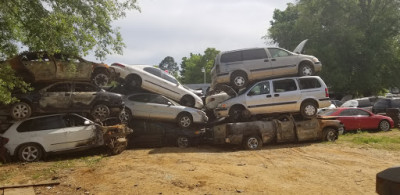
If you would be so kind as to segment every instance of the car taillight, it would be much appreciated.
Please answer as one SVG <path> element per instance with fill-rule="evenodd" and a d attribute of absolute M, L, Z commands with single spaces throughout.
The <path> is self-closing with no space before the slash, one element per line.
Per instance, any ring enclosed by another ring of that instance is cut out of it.
<path fill-rule="evenodd" d="M 328 88 L 325 88 L 325 93 L 326 97 L 330 98 L 329 97 Z"/>
<path fill-rule="evenodd" d="M 119 63 L 114 63 L 110 66 L 117 66 L 123 68 L 125 68 L 125 66 Z"/>
<path fill-rule="evenodd" d="M 10 141 L 9 140 L 8 138 L 0 137 L 0 144 L 1 146 L 6 144 Z"/>

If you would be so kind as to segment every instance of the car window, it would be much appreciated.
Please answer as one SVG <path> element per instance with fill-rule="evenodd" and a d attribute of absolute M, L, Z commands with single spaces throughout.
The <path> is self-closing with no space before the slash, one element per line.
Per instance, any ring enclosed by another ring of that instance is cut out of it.
<path fill-rule="evenodd" d="M 295 81 L 292 79 L 283 79 L 285 80 L 281 80 L 273 81 L 274 92 L 284 92 L 293 91 L 297 90 L 297 87 Z"/>
<path fill-rule="evenodd" d="M 44 130 L 57 129 L 66 127 L 64 122 L 60 115 L 55 116 L 43 117 L 41 118 L 33 119 L 25 121 L 18 126 L 17 131 L 20 132 L 43 131 L 41 130 Z"/>
<path fill-rule="evenodd" d="M 63 119 L 66 126 L 67 127 L 84 126 L 85 119 L 76 115 L 70 114 L 63 116 Z"/>
<path fill-rule="evenodd" d="M 162 104 L 168 104 L 169 101 L 170 103 L 170 101 L 162 96 L 158 95 L 153 95 L 151 100 L 150 101 L 151 103 Z"/>
<path fill-rule="evenodd" d="M 358 107 L 367 107 L 372 106 L 372 104 L 370 100 L 368 99 L 360 99 L 362 100 L 357 100 L 358 102 Z"/>
<path fill-rule="evenodd" d="M 378 100 L 374 105 L 375 108 L 387 108 L 390 100 L 386 99 L 380 99 L 382 100 Z"/>
<path fill-rule="evenodd" d="M 71 89 L 70 84 L 66 83 L 59 83 L 61 84 L 56 84 L 46 90 L 48 92 L 67 92 L 71 91 Z"/>
<path fill-rule="evenodd" d="M 367 112 L 363 110 L 355 109 L 354 111 L 354 115 L 361 116 L 368 116 L 371 115 Z"/>
<path fill-rule="evenodd" d="M 391 103 L 391 107 L 394 108 L 400 108 L 400 99 L 392 99 Z"/>
<path fill-rule="evenodd" d="M 288 52 L 284 50 L 277 48 L 268 48 L 268 50 L 270 53 L 272 57 L 272 58 L 281 57 L 286 57 L 291 55 L 293 55 Z"/>
<path fill-rule="evenodd" d="M 133 95 L 129 97 L 127 98 L 132 101 L 143 102 L 149 102 L 151 98 L 150 94 L 142 94 L 138 95 Z"/>
<path fill-rule="evenodd" d="M 329 116 L 336 112 L 338 110 L 334 109 L 330 109 L 323 111 L 320 113 L 319 114 L 319 115 L 324 116 Z"/>
<path fill-rule="evenodd" d="M 47 54 L 45 53 L 29 53 L 25 54 L 22 54 L 21 57 L 21 61 L 26 61 L 37 62 L 50 61 L 50 60 Z"/>
<path fill-rule="evenodd" d="M 316 79 L 314 78 L 302 78 L 298 79 L 299 81 L 299 88 L 302 89 L 300 90 L 305 89 L 320 88 L 321 86 L 320 82 Z"/>
<path fill-rule="evenodd" d="M 267 53 L 266 55 L 265 49 L 261 48 L 260 49 L 256 49 L 244 50 L 242 54 L 243 56 L 243 60 L 250 60 L 263 59 L 267 58 Z"/>
<path fill-rule="evenodd" d="M 270 92 L 270 90 L 269 81 L 265 81 L 267 82 L 262 82 L 256 85 L 250 90 L 248 94 L 249 96 L 254 95 L 269 94 Z"/>
<path fill-rule="evenodd" d="M 75 83 L 75 86 L 74 91 L 77 92 L 95 92 L 100 90 L 96 87 L 92 85 L 84 83 Z"/>
<path fill-rule="evenodd" d="M 159 69 L 150 67 L 146 67 L 145 69 L 144 67 L 144 71 L 145 71 L 158 77 L 161 77 L 161 70 Z"/>
<path fill-rule="evenodd" d="M 356 100 L 349 100 L 347 101 L 340 106 L 342 107 L 357 107 L 358 105 L 358 101 Z"/>
<path fill-rule="evenodd" d="M 163 72 L 162 74 L 162 78 L 166 80 L 175 84 L 178 84 L 178 81 L 172 76 L 167 73 Z"/>
<path fill-rule="evenodd" d="M 339 115 L 340 116 L 353 116 L 354 114 L 353 109 L 345 109 L 347 110 L 343 110 Z"/>
<path fill-rule="evenodd" d="M 220 62 L 221 61 L 223 63 L 234 62 L 243 60 L 242 59 L 242 52 L 240 51 L 234 51 L 236 52 L 231 52 L 222 54 Z"/>

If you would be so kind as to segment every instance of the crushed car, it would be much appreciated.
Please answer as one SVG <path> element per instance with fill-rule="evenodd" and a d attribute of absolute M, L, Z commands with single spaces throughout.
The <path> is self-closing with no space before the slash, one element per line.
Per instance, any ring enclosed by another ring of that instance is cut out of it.
<path fill-rule="evenodd" d="M 106 146 L 110 154 L 117 154 L 123 151 L 127 145 L 125 137 L 134 131 L 123 124 L 110 126 L 104 126 L 97 124 L 86 118 L 76 114 L 56 114 L 34 117 L 22 120 L 16 121 L 7 128 L 2 128 L 0 135 L 0 139 L 4 144 L 4 148 L 6 148 L 11 156 L 17 157 L 21 161 L 29 162 L 38 161 L 44 158 L 47 154 L 63 152 L 69 152 L 88 149 L 102 146 Z"/>
<path fill-rule="evenodd" d="M 10 65 L 16 72 L 18 76 L 22 77 L 25 81 L 30 83 L 43 82 L 54 82 L 64 80 L 86 81 L 90 82 L 91 81 L 96 85 L 100 87 L 108 85 L 111 81 L 116 79 L 118 76 L 114 69 L 106 64 L 91 62 L 77 56 L 58 53 L 51 55 L 46 52 L 24 52 L 2 63 L 4 65 Z"/>
<path fill-rule="evenodd" d="M 232 123 L 223 123 L 207 129 L 204 137 L 209 143 L 216 144 L 226 144 L 224 143 L 241 145 L 246 149 L 251 150 L 260 149 L 264 144 L 309 141 L 323 140 L 330 141 L 335 141 L 343 131 L 343 125 L 337 120 L 329 118 L 316 118 L 316 117 L 309 119 L 296 119 L 291 115 L 282 115 L 281 117 L 270 120 L 262 120 L 246 122 Z"/>
<path fill-rule="evenodd" d="M 99 118 L 103 120 L 114 114 L 119 114 L 123 107 L 122 95 L 105 91 L 99 87 L 87 82 L 76 82 L 67 81 L 63 82 L 57 82 L 47 86 L 39 90 L 24 94 L 14 94 L 20 101 L 10 105 L 10 114 L 12 118 L 18 120 L 27 118 L 36 113 L 60 113 L 67 112 L 90 113 L 94 119 Z"/>

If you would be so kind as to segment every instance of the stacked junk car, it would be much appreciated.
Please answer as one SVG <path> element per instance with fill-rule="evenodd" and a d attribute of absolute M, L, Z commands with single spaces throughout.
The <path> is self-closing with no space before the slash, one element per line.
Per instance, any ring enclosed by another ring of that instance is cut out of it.
<path fill-rule="evenodd" d="M 6 116 L 0 124 L 0 155 L 3 162 L 12 158 L 30 162 L 40 160 L 52 153 L 80 150 L 103 146 L 109 154 L 120 154 L 126 147 L 146 145 L 189 147 L 200 143 L 217 144 L 238 144 L 249 150 L 260 149 L 264 144 L 316 140 L 334 141 L 343 130 L 343 125 L 333 117 L 317 117 L 317 110 L 330 105 L 327 86 L 321 78 L 314 75 L 322 70 L 321 62 L 315 57 L 301 54 L 302 49 L 308 40 L 304 40 L 293 52 L 278 47 L 244 49 L 222 52 L 217 55 L 211 72 L 212 80 L 211 86 L 205 97 L 201 98 L 192 90 L 184 86 L 175 78 L 163 70 L 150 65 L 132 65 L 114 62 L 111 66 L 87 61 L 79 57 L 62 54 L 48 54 L 44 52 L 35 52 L 23 53 L 1 64 L 3 66 L 11 66 L 19 76 L 34 87 L 33 91 L 24 94 L 16 92 L 12 95 L 20 100 L 10 105 L 1 105 L 1 114 Z"/>

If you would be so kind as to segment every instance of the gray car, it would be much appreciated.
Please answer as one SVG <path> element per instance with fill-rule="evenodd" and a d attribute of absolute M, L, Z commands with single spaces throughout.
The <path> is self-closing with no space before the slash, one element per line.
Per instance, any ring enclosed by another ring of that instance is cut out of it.
<path fill-rule="evenodd" d="M 211 89 L 216 89 L 221 84 L 228 84 L 237 89 L 244 88 L 252 81 L 276 77 L 296 75 L 303 76 L 310 76 L 322 70 L 321 62 L 314 56 L 300 54 L 307 40 L 305 40 L 299 44 L 293 52 L 291 52 L 282 48 L 273 47 L 265 48 L 254 48 L 229 51 L 222 52 L 217 55 L 215 61 L 214 66 L 211 71 L 212 80 Z"/>
<path fill-rule="evenodd" d="M 136 118 L 141 118 L 146 119 L 146 118 L 159 120 L 166 121 L 176 121 L 179 126 L 185 128 L 189 127 L 194 123 L 203 123 L 207 122 L 208 118 L 204 112 L 197 109 L 179 105 L 179 104 L 163 96 L 158 94 L 146 93 L 140 93 L 136 94 L 129 95 L 124 99 L 126 107 L 120 116 L 121 121 L 128 121 L 131 117 Z"/>

